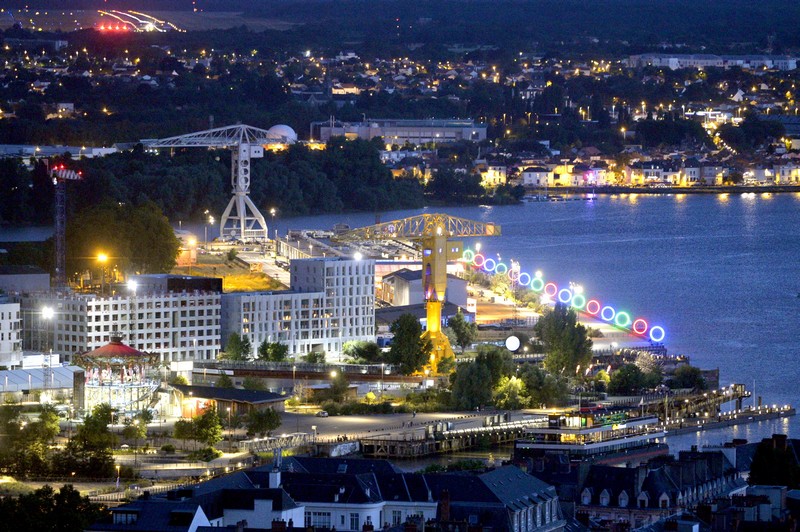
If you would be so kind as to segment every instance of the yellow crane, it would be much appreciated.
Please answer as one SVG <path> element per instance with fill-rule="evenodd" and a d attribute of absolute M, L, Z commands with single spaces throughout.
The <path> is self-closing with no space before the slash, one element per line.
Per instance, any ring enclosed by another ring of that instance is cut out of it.
<path fill-rule="evenodd" d="M 442 304 L 445 300 L 447 284 L 447 260 L 459 260 L 462 256 L 463 246 L 461 241 L 449 239 L 457 237 L 470 237 L 499 236 L 501 232 L 500 226 L 492 223 L 476 221 L 450 216 L 446 214 L 424 214 L 351 230 L 335 237 L 340 240 L 351 241 L 377 241 L 399 239 L 415 241 L 421 243 L 423 288 L 426 306 L 427 328 L 421 337 L 429 339 L 433 347 L 430 358 L 429 369 L 436 374 L 439 362 L 454 355 L 448 339 L 441 329 Z"/>

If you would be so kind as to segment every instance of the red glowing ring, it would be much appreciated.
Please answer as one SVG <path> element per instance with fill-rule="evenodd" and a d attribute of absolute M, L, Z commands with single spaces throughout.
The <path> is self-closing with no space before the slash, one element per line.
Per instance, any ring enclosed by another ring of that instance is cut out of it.
<path fill-rule="evenodd" d="M 512 283 L 518 283 L 521 273 L 518 269 L 509 269 L 507 273 L 507 275 L 509 279 Z"/>
<path fill-rule="evenodd" d="M 637 334 L 641 335 L 645 334 L 648 328 L 647 322 L 643 318 L 638 318 L 633 322 L 632 327 L 633 332 Z"/>
<path fill-rule="evenodd" d="M 596 315 L 600 312 L 601 306 L 598 301 L 592 299 L 587 302 L 585 306 L 585 310 L 588 314 L 592 315 Z"/>
<path fill-rule="evenodd" d="M 558 292 L 558 288 L 556 284 L 552 282 L 548 282 L 544 287 L 544 292 L 547 296 L 552 298 L 555 297 Z"/>
<path fill-rule="evenodd" d="M 481 268 L 484 266 L 486 259 L 482 254 L 477 253 L 474 256 L 472 263 L 475 267 Z M 480 258 L 480 263 L 479 261 Z"/>

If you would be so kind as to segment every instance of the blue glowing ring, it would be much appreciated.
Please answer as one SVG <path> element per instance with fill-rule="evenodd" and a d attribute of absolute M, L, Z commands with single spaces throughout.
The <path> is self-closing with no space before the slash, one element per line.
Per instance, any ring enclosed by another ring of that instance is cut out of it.
<path fill-rule="evenodd" d="M 572 299 L 573 294 L 572 293 L 569 289 L 566 288 L 562 289 L 558 292 L 558 300 L 562 303 L 566 304 L 570 302 Z"/>
<path fill-rule="evenodd" d="M 530 282 L 530 288 L 536 292 L 541 292 L 544 288 L 545 284 L 543 279 L 540 277 L 534 277 Z"/>
<path fill-rule="evenodd" d="M 495 268 L 496 268 L 497 264 L 495 260 L 490 258 L 486 258 L 483 264 L 483 269 L 488 272 L 494 272 Z M 491 268 L 489 265 L 491 261 Z"/>
<path fill-rule="evenodd" d="M 509 270 L 508 271 L 508 266 L 501 262 L 498 262 L 495 267 L 495 273 L 499 275 L 503 275 L 507 273 Z M 502 270 L 501 272 L 501 268 L 502 266 Z M 487 261 L 489 260 L 488 258 Z"/>
<path fill-rule="evenodd" d="M 531 281 L 531 276 L 528 274 L 524 272 L 520 272 L 518 279 L 518 282 L 520 286 L 526 286 L 530 285 Z M 525 277 L 527 277 L 527 280 L 524 280 Z"/>
<path fill-rule="evenodd" d="M 581 294 L 575 294 L 572 299 L 571 305 L 576 308 L 581 310 L 585 307 L 586 303 L 586 301 L 585 297 Z"/>
<path fill-rule="evenodd" d="M 650 328 L 650 340 L 656 343 L 659 343 L 663 341 L 665 336 L 665 332 L 663 328 L 659 326 L 654 326 Z M 656 336 L 658 331 L 658 339 Z"/>
<path fill-rule="evenodd" d="M 603 307 L 600 313 L 600 317 L 605 321 L 609 322 L 613 320 L 616 314 L 616 312 L 614 308 L 610 306 L 606 306 L 604 307 Z M 607 316 L 607 311 L 610 311 L 610 316 Z"/>
<path fill-rule="evenodd" d="M 626 328 L 630 326 L 631 322 L 631 319 L 629 314 L 623 311 L 621 311 L 616 314 L 615 323 L 618 327 L 622 327 Z M 619 322 L 621 317 L 626 318 L 624 323 Z"/>

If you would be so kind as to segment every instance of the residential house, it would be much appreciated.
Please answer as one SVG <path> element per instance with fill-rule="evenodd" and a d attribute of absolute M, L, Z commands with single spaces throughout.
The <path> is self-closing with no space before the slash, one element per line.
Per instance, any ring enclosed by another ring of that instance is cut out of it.
<path fill-rule="evenodd" d="M 695 450 L 680 452 L 677 460 L 670 456 L 651 460 L 648 464 L 624 468 L 605 465 L 592 465 L 580 491 L 580 497 L 576 507 L 576 513 L 601 522 L 614 523 L 627 522 L 633 529 L 656 522 L 681 510 L 717 497 L 728 497 L 744 492 L 746 485 L 734 467 L 721 452 L 699 452 Z"/>
<path fill-rule="evenodd" d="M 543 167 L 538 166 L 536 167 L 529 167 L 524 169 L 521 173 L 523 186 L 542 187 L 552 186 L 554 175 L 552 171 Z"/>

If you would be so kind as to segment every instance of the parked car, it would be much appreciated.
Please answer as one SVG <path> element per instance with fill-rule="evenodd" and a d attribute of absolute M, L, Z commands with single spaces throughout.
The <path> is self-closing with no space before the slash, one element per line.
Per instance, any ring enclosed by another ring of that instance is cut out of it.
<path fill-rule="evenodd" d="M 321 410 L 315 413 L 316 417 L 328 417 L 329 415 L 327 411 Z"/>

